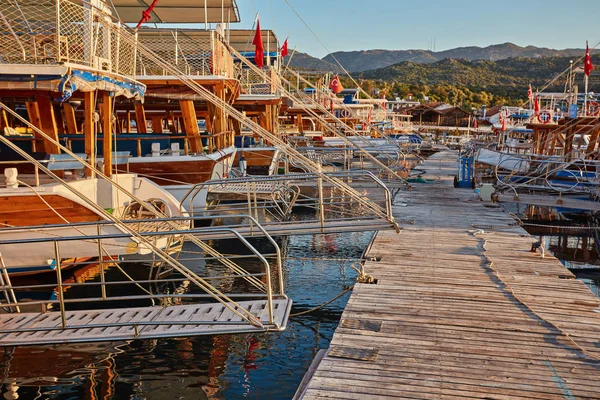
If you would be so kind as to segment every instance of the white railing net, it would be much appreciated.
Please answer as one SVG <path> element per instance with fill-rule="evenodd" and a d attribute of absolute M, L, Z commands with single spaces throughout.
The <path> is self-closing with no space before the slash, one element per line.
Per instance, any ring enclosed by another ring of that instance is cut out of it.
<path fill-rule="evenodd" d="M 204 76 L 213 75 L 228 77 L 234 77 L 233 59 L 219 34 L 213 31 L 195 31 L 191 32 L 163 30 L 140 31 L 138 38 L 141 43 L 183 74 L 188 75 L 200 75 Z M 140 54 L 138 58 L 137 74 L 147 76 L 167 74 L 165 70 L 159 67 Z"/>
<path fill-rule="evenodd" d="M 121 75 L 132 76 L 135 69 L 135 45 L 121 42 L 122 27 L 118 22 L 114 22 L 112 17 L 99 9 L 65 0 L 2 0 L 0 4 L 0 23 L 2 27 L 0 35 L 0 64 L 48 64 L 70 63 Z"/>
<path fill-rule="evenodd" d="M 236 69 L 237 71 L 236 76 L 240 82 L 243 91 L 247 94 L 261 95 L 276 94 L 278 93 L 277 84 L 273 84 L 266 78 L 264 74 L 260 74 L 255 70 L 242 67 L 242 63 L 236 63 Z M 262 70 L 271 76 L 271 79 L 278 79 L 278 74 L 274 73 L 273 69 L 268 70 L 270 71 Z"/>

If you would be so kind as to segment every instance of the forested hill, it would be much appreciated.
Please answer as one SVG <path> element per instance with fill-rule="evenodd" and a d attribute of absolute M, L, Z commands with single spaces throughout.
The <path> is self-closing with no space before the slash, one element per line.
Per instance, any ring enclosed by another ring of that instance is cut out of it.
<path fill-rule="evenodd" d="M 381 68 L 407 61 L 415 63 L 434 63 L 448 58 L 457 59 L 463 59 L 471 61 L 479 60 L 496 61 L 512 58 L 532 58 L 539 59 L 553 57 L 578 57 L 584 55 L 585 49 L 569 49 L 559 50 L 529 46 L 522 47 L 511 43 L 505 43 L 484 47 L 468 46 L 438 52 L 422 50 L 375 50 L 345 51 L 335 52 L 326 56 L 321 60 L 334 64 L 336 58 L 349 72 L 358 72 Z"/>
<path fill-rule="evenodd" d="M 526 93 L 529 83 L 535 88 L 540 88 L 544 86 L 555 77 L 569 67 L 570 57 L 553 57 L 551 58 L 514 58 L 496 61 L 486 61 L 482 60 L 470 61 L 463 59 L 446 59 L 434 63 L 424 64 L 404 62 L 383 68 L 352 74 L 359 78 L 389 82 L 399 82 L 414 85 L 450 85 L 468 88 L 472 90 L 484 90 L 490 92 L 509 96 L 517 92 L 522 94 Z M 600 74 L 591 76 L 590 83 L 590 90 L 598 92 L 600 88 Z M 566 78 L 559 80 L 548 89 L 563 91 Z M 600 71 L 600 56 L 595 54 L 592 58 L 594 64 L 598 66 L 597 71 Z M 577 76 L 579 81 L 583 81 L 583 72 Z"/>

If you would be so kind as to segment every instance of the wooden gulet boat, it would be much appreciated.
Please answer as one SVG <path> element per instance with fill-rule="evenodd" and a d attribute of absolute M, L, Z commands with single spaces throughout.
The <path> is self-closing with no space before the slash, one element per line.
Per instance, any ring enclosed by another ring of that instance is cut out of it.
<path fill-rule="evenodd" d="M 26 240 L 31 238 L 102 235 L 123 235 L 123 228 L 110 221 L 141 217 L 131 206 L 138 200 L 155 199 L 161 210 L 172 216 L 185 216 L 178 201 L 162 188 L 149 180 L 131 173 L 115 176 L 113 138 L 114 127 L 113 104 L 122 98 L 141 99 L 146 89 L 143 84 L 132 78 L 135 66 L 133 46 L 119 41 L 120 26 L 110 18 L 110 10 L 100 4 L 95 8 L 63 0 L 56 0 L 42 3 L 25 1 L 0 5 L 8 32 L 0 37 L 0 97 L 3 101 L 0 122 L 0 126 L 8 142 L 1 145 L 0 164 L 6 179 L 0 190 L 0 240 Z M 21 273 L 49 270 L 57 265 L 56 255 L 63 259 L 98 255 L 98 243 L 81 239 L 61 247 L 59 254 L 51 243 L 0 247 L 2 267 Z M 104 253 L 113 256 L 149 251 L 131 238 L 121 237 L 104 241 Z M 81 137 L 82 151 L 74 155 L 64 153 L 59 144 L 64 134 L 74 134 Z M 102 47 L 95 47 L 85 39 L 101 35 L 106 39 Z M 95 169 L 85 165 L 102 165 L 104 175 L 116 180 L 118 185 L 97 175 Z M 105 133 L 99 151 L 97 138 L 97 126 Z M 170 239 L 156 241 L 157 246 L 164 247 Z"/>

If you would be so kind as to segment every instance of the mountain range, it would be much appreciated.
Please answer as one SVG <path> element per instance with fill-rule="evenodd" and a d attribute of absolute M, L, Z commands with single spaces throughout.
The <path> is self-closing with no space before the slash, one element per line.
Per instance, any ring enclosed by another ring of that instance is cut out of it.
<path fill-rule="evenodd" d="M 505 43 L 486 47 L 469 46 L 436 52 L 424 50 L 378 50 L 340 51 L 329 54 L 322 59 L 316 58 L 304 53 L 296 53 L 291 61 L 291 68 L 302 70 L 314 70 L 330 72 L 338 72 L 342 69 L 337 65 L 336 59 L 346 70 L 353 73 L 385 68 L 403 62 L 410 62 L 416 64 L 431 64 L 447 59 L 460 59 L 470 61 L 484 60 L 489 61 L 497 61 L 514 58 L 530 58 L 534 59 L 564 57 L 576 57 L 581 56 L 585 53 L 585 49 L 569 49 L 559 50 L 529 46 L 523 47 L 510 43 Z"/>

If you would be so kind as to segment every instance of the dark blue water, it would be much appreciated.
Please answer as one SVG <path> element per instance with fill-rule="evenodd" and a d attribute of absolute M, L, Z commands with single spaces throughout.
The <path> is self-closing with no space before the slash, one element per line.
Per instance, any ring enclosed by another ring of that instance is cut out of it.
<path fill-rule="evenodd" d="M 200 337 L 185 339 L 162 339 L 88 345 L 54 346 L 7 349 L 0 357 L 0 375 L 2 379 L 2 393 L 5 399 L 235 399 L 288 399 L 292 397 L 317 351 L 328 346 L 349 295 L 345 296 L 316 312 L 291 319 L 285 332 L 280 333 Z M 357 274 L 348 266 L 357 261 L 372 237 L 372 233 L 351 233 L 334 235 L 294 236 L 285 244 L 287 257 L 284 263 L 286 292 L 294 301 L 293 313 L 310 309 L 331 299 L 354 283 Z"/>

